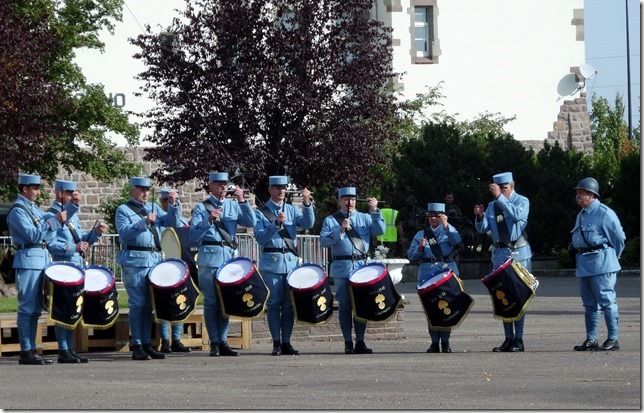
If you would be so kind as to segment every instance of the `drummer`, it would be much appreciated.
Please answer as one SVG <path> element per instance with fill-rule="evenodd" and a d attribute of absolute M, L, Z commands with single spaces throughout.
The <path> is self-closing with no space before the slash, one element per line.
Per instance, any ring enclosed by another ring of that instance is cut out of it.
<path fill-rule="evenodd" d="M 229 320 L 222 312 L 216 290 L 214 278 L 217 271 L 225 262 L 232 258 L 237 247 L 235 239 L 238 224 L 245 227 L 253 227 L 257 219 L 248 201 L 244 199 L 243 188 L 236 187 L 234 191 L 236 202 L 230 199 L 226 199 L 228 178 L 228 172 L 210 172 L 208 180 L 208 186 L 210 197 L 195 206 L 192 215 L 190 234 L 191 242 L 199 246 L 198 258 L 199 278 L 199 285 L 204 298 L 204 318 L 211 343 L 210 356 L 239 356 L 238 352 L 232 350 L 227 342 Z"/>
<path fill-rule="evenodd" d="M 159 321 L 157 324 L 161 340 L 160 352 L 168 354 L 173 352 L 177 353 L 184 352 L 191 352 L 190 348 L 185 346 L 181 341 L 181 338 L 183 334 L 184 322 L 179 322 L 172 324 L 166 321 Z M 176 194 L 176 206 L 180 214 L 180 223 L 179 227 L 189 226 L 188 222 L 181 214 L 181 204 L 176 189 L 172 188 L 160 188 L 160 205 L 162 210 L 167 213 L 169 205 L 169 195 L 171 192 Z M 172 332 L 172 340 L 170 343 L 170 329 Z"/>
<path fill-rule="evenodd" d="M 54 214 L 67 210 L 67 220 L 56 233 L 56 240 L 49 245 L 49 251 L 54 261 L 64 261 L 71 262 L 81 268 L 85 267 L 85 259 L 89 253 L 89 247 L 98 240 L 107 229 L 107 224 L 99 220 L 90 231 L 83 231 L 80 224 L 80 220 L 78 215 L 80 199 L 80 194 L 76 189 L 76 182 L 58 179 L 54 183 L 55 199 L 48 211 Z M 79 356 L 73 349 L 72 330 L 56 324 L 55 331 L 59 349 L 58 363 L 88 363 L 88 358 Z"/>
<path fill-rule="evenodd" d="M 52 261 L 47 249 L 47 244 L 55 241 L 56 233 L 66 219 L 66 211 L 53 215 L 49 213 L 43 213 L 35 202 L 40 195 L 41 176 L 20 173 L 18 178 L 18 194 L 7 216 L 8 229 L 13 242 L 18 248 L 13 263 L 16 275 L 16 286 L 18 291 L 17 328 L 20 344 L 19 365 L 43 365 L 53 363 L 51 359 L 40 357 L 36 352 L 36 337 L 38 321 L 41 314 L 42 282 L 42 270 Z"/>
<path fill-rule="evenodd" d="M 453 226 L 449 224 L 444 203 L 427 203 L 427 218 L 428 226 L 424 229 L 417 232 L 413 239 L 408 252 L 409 261 L 421 261 L 417 274 L 419 286 L 434 276 L 451 269 L 458 276 L 459 272 L 455 258 L 461 244 L 461 236 Z M 426 352 L 431 353 L 439 353 L 439 342 L 443 353 L 451 353 L 450 341 L 451 329 L 437 331 L 429 327 L 429 332 L 432 342 Z"/>
<path fill-rule="evenodd" d="M 487 186 L 494 199 L 486 208 L 481 204 L 475 205 L 474 209 L 476 230 L 481 234 L 491 232 L 493 242 L 492 263 L 495 270 L 511 257 L 524 266 L 527 270 L 531 272 L 531 247 L 527 240 L 526 229 L 528 223 L 529 201 L 525 196 L 520 195 L 515 192 L 512 172 L 504 172 L 493 175 L 493 182 Z M 523 336 L 525 314 L 519 320 L 512 322 L 504 322 L 505 341 L 498 347 L 494 347 L 493 352 L 515 352 L 524 351 Z"/>
<path fill-rule="evenodd" d="M 156 351 L 151 344 L 152 312 L 148 278 L 148 274 L 153 267 L 161 261 L 160 234 L 165 226 L 179 226 L 180 209 L 176 199 L 176 193 L 170 193 L 168 198 L 169 202 L 168 213 L 162 210 L 158 204 L 147 202 L 151 185 L 150 179 L 146 177 L 132 177 L 130 181 L 130 193 L 131 199 L 117 208 L 115 216 L 115 222 L 121 246 L 117 261 L 122 267 L 122 279 L 128 295 L 129 322 L 133 348 L 132 360 L 165 359 L 165 354 Z"/>
<path fill-rule="evenodd" d="M 270 199 L 263 207 L 256 210 L 256 223 L 254 229 L 254 234 L 257 241 L 262 247 L 259 263 L 259 270 L 270 291 L 267 307 L 267 316 L 269 328 L 273 342 L 272 356 L 277 356 L 281 354 L 290 355 L 298 355 L 299 351 L 293 348 L 290 342 L 291 335 L 294 323 L 294 316 L 287 281 L 287 274 L 298 266 L 298 255 L 296 239 L 297 233 L 297 227 L 308 229 L 312 228 L 315 221 L 314 208 L 311 202 L 310 192 L 306 187 L 302 191 L 303 206 L 299 209 L 285 202 L 287 190 L 288 178 L 284 176 L 269 176 L 269 189 Z"/>
<path fill-rule="evenodd" d="M 353 318 L 353 325 L 355 329 L 356 343 L 354 348 L 352 337 L 352 308 L 349 291 L 348 280 L 351 273 L 366 263 L 367 255 L 371 238 L 384 233 L 385 229 L 385 222 L 377 206 L 378 202 L 376 198 L 368 198 L 369 213 L 363 213 L 356 211 L 356 187 L 343 187 L 338 190 L 338 201 L 339 209 L 336 213 L 325 218 L 320 234 L 320 243 L 322 247 L 329 248 L 332 255 L 330 270 L 336 289 L 336 297 L 339 303 L 339 320 L 345 343 L 345 354 L 369 354 L 373 352 L 364 342 L 366 323 Z"/>

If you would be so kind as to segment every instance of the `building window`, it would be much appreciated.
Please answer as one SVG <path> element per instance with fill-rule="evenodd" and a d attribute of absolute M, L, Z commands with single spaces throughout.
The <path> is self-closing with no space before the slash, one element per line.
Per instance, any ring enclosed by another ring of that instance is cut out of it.
<path fill-rule="evenodd" d="M 432 55 L 431 51 L 433 32 L 431 29 L 432 25 L 432 8 L 425 6 L 414 7 L 414 42 L 417 57 L 423 57 L 431 59 Z"/>

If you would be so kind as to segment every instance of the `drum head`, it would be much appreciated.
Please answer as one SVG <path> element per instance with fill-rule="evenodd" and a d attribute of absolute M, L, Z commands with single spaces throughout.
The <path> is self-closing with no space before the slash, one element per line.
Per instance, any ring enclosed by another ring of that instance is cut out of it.
<path fill-rule="evenodd" d="M 218 270 L 216 276 L 218 281 L 225 284 L 233 284 L 242 280 L 252 272 L 253 263 L 250 259 L 239 257 L 227 263 Z"/>
<path fill-rule="evenodd" d="M 317 265 L 307 264 L 293 270 L 289 275 L 287 279 L 289 286 L 295 289 L 306 289 L 318 286 L 327 277 L 322 267 Z"/>
<path fill-rule="evenodd" d="M 182 257 L 182 250 L 180 241 L 174 228 L 166 228 L 162 233 L 160 241 L 161 249 L 164 253 L 166 258 L 181 259 Z"/>
<path fill-rule="evenodd" d="M 351 282 L 360 284 L 364 283 L 368 283 L 378 279 L 386 270 L 385 266 L 378 264 L 371 264 L 362 267 L 356 270 L 350 275 L 349 279 Z"/>
<path fill-rule="evenodd" d="M 445 279 L 450 277 L 451 273 L 451 271 L 449 270 L 434 276 L 417 287 L 418 291 L 429 287 L 436 284 Z"/>
<path fill-rule="evenodd" d="M 101 291 L 113 285 L 114 279 L 112 273 L 106 268 L 90 267 L 85 269 L 85 280 L 84 289 L 88 292 L 96 292 Z"/>
<path fill-rule="evenodd" d="M 84 271 L 79 267 L 71 263 L 53 263 L 44 269 L 45 275 L 52 280 L 61 283 L 76 283 L 82 280 L 84 276 Z"/>
<path fill-rule="evenodd" d="M 182 280 L 187 274 L 187 266 L 183 261 L 175 259 L 170 259 L 158 263 L 152 270 L 149 276 L 150 282 L 159 287 L 169 287 L 174 286 Z"/>

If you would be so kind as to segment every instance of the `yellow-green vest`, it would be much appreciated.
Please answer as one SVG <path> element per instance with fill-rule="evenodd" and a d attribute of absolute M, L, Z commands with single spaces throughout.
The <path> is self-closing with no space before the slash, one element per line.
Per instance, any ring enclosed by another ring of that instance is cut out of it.
<path fill-rule="evenodd" d="M 397 231 L 396 222 L 398 211 L 390 208 L 385 208 L 380 210 L 386 226 L 384 234 L 376 237 L 378 241 L 385 242 L 397 242 Z"/>

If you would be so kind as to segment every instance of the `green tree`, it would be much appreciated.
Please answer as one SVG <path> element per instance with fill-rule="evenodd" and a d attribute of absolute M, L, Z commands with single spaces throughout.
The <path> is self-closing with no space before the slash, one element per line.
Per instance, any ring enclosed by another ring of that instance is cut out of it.
<path fill-rule="evenodd" d="M 121 19 L 122 0 L 11 0 L 0 4 L 0 36 L 2 47 L 0 51 L 0 72 L 4 75 L 0 87 L 0 138 L 3 142 L 2 165 L 0 172 L 0 187 L 6 195 L 15 189 L 16 176 L 19 171 L 37 173 L 49 180 L 55 179 L 60 164 L 69 172 L 73 170 L 90 173 L 98 179 L 105 180 L 133 173 L 136 169 L 109 139 L 109 134 L 121 134 L 130 145 L 138 143 L 138 128 L 129 122 L 125 113 L 110 103 L 104 92 L 102 85 L 88 84 L 81 70 L 73 61 L 78 48 L 102 49 L 104 45 L 99 39 L 99 31 L 104 30 L 113 31 L 113 22 Z"/>

